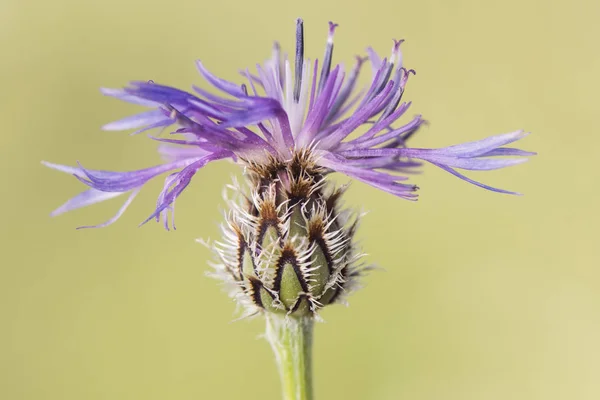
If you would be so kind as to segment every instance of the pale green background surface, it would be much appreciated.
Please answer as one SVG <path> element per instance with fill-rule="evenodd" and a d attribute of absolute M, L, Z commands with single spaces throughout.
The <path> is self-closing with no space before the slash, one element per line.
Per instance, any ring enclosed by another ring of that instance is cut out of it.
<path fill-rule="evenodd" d="M 75 231 L 76 226 L 104 221 L 119 208 L 119 199 L 52 219 L 48 212 L 84 188 L 72 177 L 41 167 L 39 160 L 73 164 L 78 159 L 91 168 L 135 169 L 159 162 L 154 143 L 142 136 L 100 131 L 100 125 L 131 113 L 135 108 L 98 94 L 99 86 L 119 87 L 131 79 L 151 79 L 185 88 L 201 81 L 192 62 L 197 58 L 224 77 L 237 80 L 237 70 L 267 58 L 274 38 L 291 52 L 295 17 L 305 18 L 308 55 L 321 58 L 329 19 L 339 22 L 335 59 L 349 62 L 369 44 L 387 55 L 393 38 L 404 38 L 405 65 L 418 70 L 405 95 L 414 102 L 410 114 L 422 113 L 431 123 L 413 143 L 417 146 L 443 146 L 522 128 L 534 132 L 518 146 L 541 153 L 529 163 L 501 171 L 469 175 L 494 185 L 527 193 L 523 198 L 499 195 L 471 186 L 431 166 L 413 180 L 421 187 L 419 203 L 407 202 L 355 182 L 346 203 L 370 211 L 359 233 L 370 260 L 387 269 L 369 277 L 367 288 L 351 298 L 351 308 L 333 307 L 323 313 L 327 322 L 316 327 L 315 370 L 318 399 L 503 399 L 600 399 L 600 293 L 598 120 L 600 5 L 597 1 L 365 1 L 361 2 L 325 1 L 132 1 L 4 0 L 0 3 L 1 81 L 0 97 L 2 196 L 0 291 L 0 399 L 278 399 L 279 382 L 268 344 L 260 338 L 262 320 L 232 323 L 234 307 L 216 283 L 204 276 L 209 251 L 194 242 L 195 237 L 217 237 L 222 185 L 240 171 L 229 163 L 211 165 L 199 173 L 178 204 L 178 231 L 167 233 L 157 224 L 136 227 L 152 210 L 160 183 L 147 186 L 119 223 L 102 230 Z"/>

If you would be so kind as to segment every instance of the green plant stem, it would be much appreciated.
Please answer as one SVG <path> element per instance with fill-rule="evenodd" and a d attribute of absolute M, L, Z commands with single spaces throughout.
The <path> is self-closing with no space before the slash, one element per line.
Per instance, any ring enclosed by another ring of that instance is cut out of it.
<path fill-rule="evenodd" d="M 312 340 L 314 320 L 310 317 L 289 317 L 273 313 L 267 313 L 267 328 L 266 335 L 275 354 L 282 383 L 284 400 L 313 400 L 312 375 Z"/>

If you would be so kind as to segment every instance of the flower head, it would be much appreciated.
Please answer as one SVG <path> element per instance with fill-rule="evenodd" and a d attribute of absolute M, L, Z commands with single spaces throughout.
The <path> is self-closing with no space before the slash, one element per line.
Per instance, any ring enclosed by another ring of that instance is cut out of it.
<path fill-rule="evenodd" d="M 137 129 L 136 134 L 155 128 L 177 127 L 169 137 L 149 137 L 161 143 L 158 150 L 167 162 L 153 167 L 127 172 L 115 172 L 54 164 L 45 162 L 47 166 L 73 175 L 89 188 L 55 210 L 53 216 L 124 194 L 130 195 L 114 217 L 94 227 L 108 226 L 119 218 L 143 186 L 153 178 L 168 173 L 155 209 L 144 223 L 152 219 L 163 220 L 167 229 L 170 225 L 167 214 L 174 212 L 174 203 L 202 167 L 212 161 L 231 159 L 243 165 L 271 172 L 300 154 L 323 175 L 332 172 L 339 172 L 389 193 L 410 200 L 417 199 L 416 186 L 407 182 L 407 175 L 421 166 L 421 160 L 433 164 L 470 183 L 492 191 L 515 194 L 509 191 L 494 188 L 468 178 L 456 170 L 492 170 L 524 162 L 532 153 L 505 146 L 527 135 L 520 131 L 489 137 L 482 140 L 436 149 L 410 148 L 406 143 L 425 122 L 419 114 L 403 125 L 395 123 L 409 110 L 410 103 L 402 100 L 409 77 L 415 72 L 404 67 L 400 47 L 402 41 L 394 41 L 389 58 L 382 58 L 370 47 L 367 58 L 358 57 L 349 71 L 332 63 L 334 31 L 338 25 L 330 23 L 325 52 L 322 62 L 310 60 L 304 57 L 303 21 L 298 19 L 296 29 L 296 51 L 293 61 L 282 55 L 278 44 L 274 45 L 271 57 L 252 72 L 247 69 L 241 72 L 245 83 L 238 84 L 221 79 L 209 72 L 201 61 L 196 61 L 199 72 L 219 94 L 194 86 L 193 93 L 152 82 L 133 82 L 125 89 L 102 89 L 105 95 L 150 108 L 150 110 L 104 125 L 105 130 Z M 357 77 L 367 59 L 372 67 L 371 85 L 362 90 L 357 90 Z"/>
<path fill-rule="evenodd" d="M 214 243 L 218 258 L 214 273 L 232 286 L 231 293 L 250 314 L 262 311 L 299 316 L 314 316 L 320 307 L 343 300 L 357 285 L 358 279 L 368 267 L 361 262 L 361 255 L 352 239 L 360 217 L 343 208 L 340 200 L 345 188 L 336 188 L 325 179 L 330 172 L 339 172 L 404 199 L 415 200 L 417 187 L 407 182 L 407 175 L 417 170 L 425 160 L 472 184 L 500 193 L 514 193 L 471 180 L 456 170 L 492 170 L 520 163 L 533 153 L 503 146 L 516 141 L 526 135 L 520 131 L 494 136 L 478 141 L 437 149 L 410 148 L 406 144 L 425 122 L 419 114 L 404 124 L 396 123 L 411 107 L 403 98 L 408 79 L 415 71 L 404 68 L 400 48 L 402 41 L 394 41 L 390 57 L 382 59 L 370 48 L 367 58 L 358 57 L 350 71 L 332 63 L 334 31 L 338 25 L 330 23 L 323 62 L 311 61 L 304 57 L 303 21 L 298 19 L 296 29 L 296 53 L 290 62 L 275 43 L 271 57 L 252 73 L 247 69 L 241 72 L 245 83 L 236 84 L 214 76 L 198 61 L 198 71 L 219 94 L 194 86 L 192 93 L 151 82 L 133 82 L 125 89 L 102 89 L 105 95 L 151 108 L 147 111 L 104 125 L 105 130 L 138 129 L 135 133 L 177 125 L 169 137 L 149 136 L 160 143 L 159 151 L 166 161 L 154 167 L 128 172 L 115 172 L 45 163 L 49 167 L 72 174 L 89 188 L 54 211 L 55 215 L 128 193 L 128 198 L 114 217 L 94 227 L 108 226 L 119 218 L 147 182 L 160 175 L 167 174 L 154 211 L 143 223 L 153 219 L 162 220 L 166 228 L 174 227 L 174 203 L 201 168 L 214 160 L 231 159 L 245 167 L 247 186 L 232 185 L 235 196 L 228 203 L 222 241 Z M 370 85 L 361 91 L 356 89 L 359 70 L 368 59 L 373 75 Z"/>

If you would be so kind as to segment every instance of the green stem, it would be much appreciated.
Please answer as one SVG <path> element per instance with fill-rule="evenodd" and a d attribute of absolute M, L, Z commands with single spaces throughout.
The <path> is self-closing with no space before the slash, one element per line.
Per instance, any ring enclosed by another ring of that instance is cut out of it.
<path fill-rule="evenodd" d="M 313 317 L 292 317 L 280 315 L 273 313 L 267 313 L 267 330 L 266 335 L 274 351 L 281 379 L 283 390 L 283 400 L 313 400 L 312 377 L 312 351 Z"/>

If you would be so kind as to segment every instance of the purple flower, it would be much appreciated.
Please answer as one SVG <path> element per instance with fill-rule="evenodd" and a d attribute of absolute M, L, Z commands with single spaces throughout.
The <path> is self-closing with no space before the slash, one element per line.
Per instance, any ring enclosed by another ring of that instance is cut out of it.
<path fill-rule="evenodd" d="M 408 79 L 415 71 L 404 68 L 400 48 L 402 41 L 394 41 L 390 57 L 381 59 L 370 47 L 366 58 L 357 57 L 353 66 L 347 73 L 342 65 L 332 65 L 333 38 L 336 25 L 331 22 L 323 62 L 304 58 L 303 22 L 299 19 L 297 23 L 294 66 L 280 51 L 278 44 L 274 46 L 271 58 L 256 67 L 254 74 L 247 69 L 241 72 L 245 83 L 238 84 L 224 80 L 212 74 L 197 60 L 197 68 L 206 81 L 219 91 L 218 95 L 195 86 L 194 94 L 152 82 L 133 82 L 125 89 L 102 89 L 105 95 L 150 108 L 150 110 L 105 125 L 104 130 L 121 130 L 136 129 L 135 133 L 177 125 L 170 138 L 149 136 L 160 143 L 159 151 L 167 161 L 159 166 L 128 172 L 115 172 L 60 165 L 44 162 L 47 166 L 73 175 L 90 188 L 68 201 L 51 214 L 56 215 L 125 194 L 129 197 L 114 217 L 96 227 L 108 226 L 119 218 L 146 182 L 160 175 L 168 173 L 154 211 L 144 223 L 152 219 L 162 220 L 169 230 L 169 213 L 173 214 L 175 200 L 190 183 L 195 174 L 209 162 L 229 158 L 243 165 L 250 163 L 258 164 L 274 159 L 284 162 L 300 151 L 307 150 L 316 164 L 329 172 L 339 172 L 399 197 L 415 201 L 417 186 L 407 183 L 407 174 L 416 171 L 424 160 L 470 183 L 492 191 L 513 194 L 517 193 L 491 187 L 466 177 L 456 170 L 493 170 L 521 163 L 534 153 L 505 146 L 526 136 L 521 130 L 463 144 L 437 149 L 407 148 L 407 142 L 425 122 L 419 114 L 403 125 L 395 123 L 408 111 L 411 103 L 402 101 Z M 367 59 L 371 64 L 372 76 L 370 87 L 362 90 L 356 88 L 360 69 Z"/>

